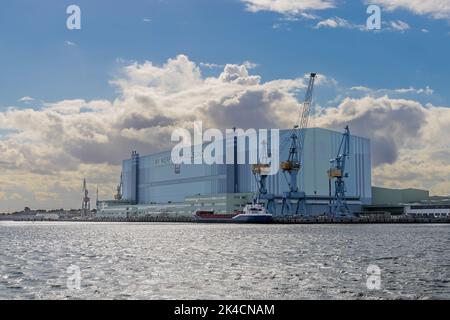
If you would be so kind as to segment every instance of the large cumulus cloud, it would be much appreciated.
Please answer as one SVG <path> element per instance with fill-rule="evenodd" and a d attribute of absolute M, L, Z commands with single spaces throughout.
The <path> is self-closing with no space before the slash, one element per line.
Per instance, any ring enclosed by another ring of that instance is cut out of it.
<path fill-rule="evenodd" d="M 380 98 L 366 97 L 359 99 L 346 98 L 337 108 L 333 108 L 325 109 L 324 113 L 318 118 L 318 124 L 322 126 L 338 129 L 344 125 L 349 124 L 353 133 L 359 135 L 371 137 L 372 149 L 372 161 L 375 166 L 385 163 L 393 163 L 397 160 L 399 149 L 406 145 L 410 145 L 417 141 L 421 134 L 421 130 L 426 118 L 426 110 L 417 102 L 409 100 L 397 99 L 391 99 L 386 96 Z"/>
<path fill-rule="evenodd" d="M 416 14 L 424 15 L 428 15 L 434 18 L 439 19 L 450 19 L 450 0 L 425 0 L 427 1 L 419 0 L 365 0 L 365 3 L 370 4 L 380 4 L 388 10 L 405 9 L 410 11 Z"/>
<path fill-rule="evenodd" d="M 129 156 L 130 150 L 137 150 L 144 154 L 167 149 L 170 145 L 171 132 L 177 127 L 192 127 L 194 121 L 203 120 L 205 125 L 225 129 L 235 125 L 243 128 L 252 127 L 271 127 L 286 126 L 290 123 L 288 115 L 299 106 L 292 93 L 305 87 L 303 78 L 291 80 L 278 80 L 262 83 L 259 75 L 250 75 L 245 65 L 227 64 L 217 77 L 203 77 L 198 66 L 182 54 L 159 66 L 150 62 L 132 63 L 122 68 L 119 76 L 110 83 L 117 88 L 117 98 L 113 101 L 102 100 L 88 101 L 81 99 L 45 103 L 42 108 L 26 109 L 12 108 L 0 114 L 0 126 L 5 133 L 0 141 L 0 167 L 3 171 L 0 182 L 3 201 L 0 210 L 11 207 L 19 208 L 24 204 L 54 208 L 59 186 L 66 205 L 79 206 L 78 194 L 82 177 L 87 176 L 91 184 L 102 184 L 101 195 L 111 197 L 114 185 L 120 172 L 121 160 Z M 13 199 L 12 194 L 21 194 L 23 199 Z"/>
<path fill-rule="evenodd" d="M 375 185 L 401 188 L 406 187 L 428 188 L 435 194 L 450 195 L 450 163 L 448 159 L 450 148 L 450 108 L 429 105 L 425 106 L 414 100 L 394 99 L 385 96 L 383 97 L 367 97 L 355 99 L 349 98 L 344 99 L 340 105 L 323 110 L 315 122 L 320 126 L 341 130 L 346 124 L 350 126 L 352 133 L 370 138 L 372 147 L 373 179 Z"/>

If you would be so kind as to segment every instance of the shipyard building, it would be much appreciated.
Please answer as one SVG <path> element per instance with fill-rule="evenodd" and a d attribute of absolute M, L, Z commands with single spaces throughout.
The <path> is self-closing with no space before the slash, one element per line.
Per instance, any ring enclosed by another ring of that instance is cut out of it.
<path fill-rule="evenodd" d="M 118 202 L 104 202 L 99 209 L 99 216 L 137 216 L 157 214 L 180 215 L 190 215 L 197 209 L 213 210 L 218 213 L 228 213 L 238 211 L 250 202 L 258 189 L 257 181 L 253 175 L 250 164 L 174 164 L 171 160 L 171 150 L 143 156 L 133 151 L 131 158 L 123 161 L 122 173 L 123 177 L 122 200 Z M 330 167 L 330 159 L 336 157 L 342 137 L 342 133 L 320 128 L 307 128 L 305 132 L 305 139 L 302 166 L 298 179 L 300 190 L 306 193 L 306 210 L 309 215 L 323 214 L 328 210 L 330 199 L 330 190 L 333 195 L 335 190 L 331 190 L 327 172 Z M 349 205 L 353 211 L 360 211 L 362 205 L 370 204 L 372 200 L 370 139 L 351 135 L 350 140 L 350 155 L 347 161 L 346 195 Z M 268 192 L 279 196 L 288 189 L 288 183 L 281 169 L 277 174 L 268 177 L 267 186 Z M 280 130 L 279 135 L 280 146 L 279 151 L 280 162 L 288 157 L 290 130 Z M 281 196 L 276 199 L 277 212 L 282 201 Z M 244 152 L 249 152 L 247 143 Z"/>

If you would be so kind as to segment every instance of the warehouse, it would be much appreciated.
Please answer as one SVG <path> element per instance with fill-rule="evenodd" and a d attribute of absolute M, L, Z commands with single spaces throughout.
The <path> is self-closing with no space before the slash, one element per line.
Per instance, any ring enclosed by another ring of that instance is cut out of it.
<path fill-rule="evenodd" d="M 134 151 L 131 158 L 123 161 L 123 199 L 129 202 L 126 215 L 147 215 L 159 213 L 182 215 L 189 215 L 196 209 L 211 209 L 218 213 L 234 212 L 252 200 L 257 188 L 257 183 L 252 173 L 250 164 L 173 164 L 171 160 L 171 150 L 143 156 Z M 299 188 L 306 193 L 307 213 L 312 215 L 325 213 L 328 209 L 330 191 L 327 171 L 330 167 L 330 159 L 335 157 L 342 137 L 342 133 L 320 128 L 308 128 L 305 132 L 305 139 L 302 166 L 298 179 Z M 369 139 L 351 135 L 350 140 L 350 156 L 347 163 L 346 193 L 349 205 L 353 211 L 360 211 L 363 204 L 370 204 L 372 199 L 371 184 L 371 160 Z M 268 191 L 276 195 L 281 195 L 288 187 L 287 181 L 281 171 L 274 175 L 268 177 Z M 290 130 L 280 130 L 279 135 L 280 146 L 279 155 L 280 162 L 288 156 Z M 108 206 L 103 206 L 98 213 L 108 215 Z M 281 202 L 280 197 L 277 201 L 277 208 Z"/>
<path fill-rule="evenodd" d="M 409 205 L 405 206 L 405 214 L 409 216 L 418 217 L 441 218 L 450 217 L 450 205 L 438 204 L 427 205 L 423 204 L 417 204 L 413 205 Z"/>

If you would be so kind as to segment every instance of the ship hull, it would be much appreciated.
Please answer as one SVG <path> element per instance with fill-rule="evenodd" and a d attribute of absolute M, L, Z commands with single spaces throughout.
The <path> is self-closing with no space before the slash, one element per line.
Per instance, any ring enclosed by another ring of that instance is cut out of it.
<path fill-rule="evenodd" d="M 227 223 L 232 222 L 233 217 L 234 217 L 238 214 L 216 214 L 215 215 L 213 211 L 199 211 L 193 214 L 194 219 L 196 222 L 207 223 Z"/>
<path fill-rule="evenodd" d="M 268 223 L 272 222 L 272 215 L 267 213 L 264 208 L 260 205 L 256 204 L 252 204 L 245 207 L 243 211 L 230 214 L 215 214 L 213 210 L 198 210 L 193 213 L 194 220 L 197 222 L 210 223 Z"/>
<path fill-rule="evenodd" d="M 272 215 L 253 215 L 239 214 L 232 217 L 202 217 L 194 215 L 195 221 L 201 223 L 263 223 L 268 223 L 272 222 Z"/>
<path fill-rule="evenodd" d="M 273 218 L 272 215 L 268 214 L 254 215 L 256 214 L 240 214 L 232 218 L 233 222 L 236 223 L 268 223 L 272 222 Z"/>

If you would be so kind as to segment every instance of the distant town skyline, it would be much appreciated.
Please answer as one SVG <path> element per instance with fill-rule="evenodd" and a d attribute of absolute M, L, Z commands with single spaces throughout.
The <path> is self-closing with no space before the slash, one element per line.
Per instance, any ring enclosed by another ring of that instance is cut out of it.
<path fill-rule="evenodd" d="M 48 1 L 4 0 L 0 16 L 0 212 L 22 210 L 25 206 L 44 209 L 81 207 L 83 177 L 92 197 L 98 185 L 100 199 L 112 198 L 120 178 L 121 163 L 134 149 L 143 154 L 167 149 L 172 131 L 179 127 L 190 127 L 196 119 L 213 128 L 290 128 L 296 120 L 309 72 L 318 72 L 317 87 L 314 95 L 315 113 L 311 125 L 341 131 L 348 124 L 354 134 L 371 138 L 374 186 L 429 189 L 432 195 L 450 195 L 450 62 L 450 0 L 408 1 L 393 0 L 353 1 L 327 0 L 164 0 L 123 2 L 113 1 Z M 366 30 L 367 8 L 372 3 L 381 8 L 381 30 Z M 81 10 L 81 30 L 68 30 L 66 8 L 76 4 Z"/>

